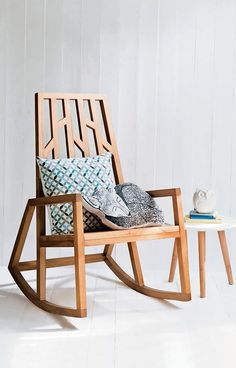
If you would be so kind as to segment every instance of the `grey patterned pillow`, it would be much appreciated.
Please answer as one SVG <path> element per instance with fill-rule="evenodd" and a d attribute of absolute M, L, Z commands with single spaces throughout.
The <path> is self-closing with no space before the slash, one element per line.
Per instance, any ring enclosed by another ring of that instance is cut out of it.
<path fill-rule="evenodd" d="M 113 229 L 123 229 L 162 225 L 164 222 L 164 216 L 162 210 L 157 205 L 155 201 L 151 196 L 136 185 L 131 183 L 123 183 L 125 184 L 116 185 L 114 190 L 106 190 L 102 189 L 94 192 L 93 196 L 85 196 L 83 199 L 84 206 L 99 217 L 105 225 Z"/>
<path fill-rule="evenodd" d="M 128 208 L 120 196 L 116 192 L 114 188 L 108 189 L 101 188 L 96 190 L 92 196 L 87 195 L 83 197 L 83 204 L 86 209 L 92 213 L 97 215 L 105 225 L 107 221 L 106 218 L 108 215 L 115 217 L 129 216 L 130 213 Z"/>
<path fill-rule="evenodd" d="M 93 157 L 77 158 L 50 159 L 37 158 L 44 194 L 46 196 L 60 195 L 64 194 L 79 193 L 83 196 L 91 196 L 98 189 L 102 188 L 108 190 L 114 187 L 113 174 L 111 159 L 111 153 L 106 153 L 104 154 Z M 68 234 L 73 233 L 73 210 L 71 202 L 66 204 L 50 205 L 49 210 L 51 226 L 51 230 L 53 234 Z M 85 209 L 83 209 L 84 229 L 86 231 L 94 231 L 104 229 L 104 226 L 99 218 Z"/>

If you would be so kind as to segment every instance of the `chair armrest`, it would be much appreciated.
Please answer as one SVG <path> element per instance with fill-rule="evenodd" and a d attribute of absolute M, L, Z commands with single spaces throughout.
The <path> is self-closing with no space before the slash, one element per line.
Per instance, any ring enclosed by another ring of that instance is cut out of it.
<path fill-rule="evenodd" d="M 30 199 L 29 199 L 28 203 L 30 206 L 34 206 L 38 207 L 39 206 L 43 206 L 53 204 L 58 204 L 71 202 L 73 203 L 78 202 L 82 202 L 82 199 L 80 194 L 64 194 L 66 195 L 62 195 L 47 197 L 41 197 Z"/>
<path fill-rule="evenodd" d="M 152 197 L 172 197 L 172 202 L 174 215 L 174 219 L 175 225 L 179 225 L 182 233 L 184 230 L 184 220 L 182 207 L 181 194 L 181 189 L 179 188 L 172 188 L 170 189 L 164 189 L 147 191 L 148 194 Z"/>
<path fill-rule="evenodd" d="M 181 191 L 180 188 L 173 188 L 169 189 L 166 189 L 150 190 L 146 192 L 152 197 L 173 197 L 181 195 Z"/>
<path fill-rule="evenodd" d="M 83 218 L 82 199 L 81 195 L 76 193 L 77 194 L 67 194 L 55 196 L 47 197 L 41 197 L 29 199 L 27 205 L 29 207 L 33 207 L 33 211 L 36 206 L 37 212 L 37 232 L 38 236 L 45 235 L 45 206 L 53 204 L 61 204 L 71 202 L 73 206 L 73 212 L 74 234 L 75 238 L 78 240 L 77 238 L 83 239 L 84 235 L 83 222 Z M 41 226 L 38 224 L 43 224 L 42 230 L 39 226 Z"/>

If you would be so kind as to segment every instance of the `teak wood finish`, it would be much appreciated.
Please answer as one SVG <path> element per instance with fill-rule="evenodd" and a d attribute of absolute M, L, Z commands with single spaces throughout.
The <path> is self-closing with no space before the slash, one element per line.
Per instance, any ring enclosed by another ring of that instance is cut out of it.
<path fill-rule="evenodd" d="M 87 316 L 85 264 L 104 261 L 111 270 L 128 286 L 141 293 L 155 298 L 187 301 L 191 300 L 187 245 L 181 202 L 181 193 L 179 188 L 147 191 L 153 197 L 172 197 L 175 224 L 162 226 L 124 230 L 115 230 L 85 233 L 83 229 L 82 202 L 80 194 L 72 194 L 49 197 L 44 197 L 38 169 L 36 166 L 36 198 L 28 200 L 15 243 L 9 265 L 10 272 L 23 293 L 36 305 L 46 311 L 67 316 L 82 317 Z M 123 177 L 116 143 L 111 123 L 106 97 L 102 95 L 89 94 L 37 93 L 35 97 L 36 133 L 36 156 L 58 158 L 63 156 L 60 137 L 64 135 L 66 157 L 74 157 L 79 150 L 83 156 L 91 155 L 90 144 L 88 130 L 93 133 L 96 154 L 101 154 L 107 151 L 112 153 L 115 183 L 123 183 Z M 145 285 L 136 240 L 175 238 L 176 249 L 179 265 L 181 291 L 177 292 L 155 289 Z M 75 271 L 76 308 L 70 308 L 54 304 L 46 300 L 46 269 L 52 267 L 59 267 L 73 264 Z M 73 204 L 74 233 L 69 235 L 46 235 L 46 221 L 45 207 L 50 204 L 69 203 Z M 36 208 L 37 245 L 36 260 L 24 261 L 20 260 L 29 228 Z M 114 244 L 127 243 L 134 277 L 130 277 L 118 264 L 112 256 Z M 51 247 L 71 247 L 74 251 L 74 256 L 46 259 L 46 249 Z M 21 273 L 28 270 L 36 270 L 37 276 L 37 291 L 33 290 Z M 85 255 L 85 246 L 105 245 L 103 253 Z M 50 138 L 46 139 L 45 121 L 47 112 L 49 112 Z M 62 108 L 62 118 L 58 116 L 58 103 Z M 74 108 L 76 120 L 72 115 L 72 106 Z"/>

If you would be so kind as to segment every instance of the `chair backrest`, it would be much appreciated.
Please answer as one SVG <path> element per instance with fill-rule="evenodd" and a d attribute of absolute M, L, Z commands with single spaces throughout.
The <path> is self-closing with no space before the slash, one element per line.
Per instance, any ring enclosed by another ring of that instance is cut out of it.
<path fill-rule="evenodd" d="M 35 98 L 35 105 L 36 109 L 35 113 L 36 121 L 36 155 L 45 158 L 51 158 L 74 157 L 79 156 L 83 157 L 92 155 L 101 154 L 108 151 L 112 153 L 114 177 L 117 184 L 123 182 L 123 178 L 118 151 L 112 127 L 106 99 L 105 95 L 89 94 L 51 93 L 36 93 Z M 37 169 L 36 174 L 36 187 L 38 196 L 42 196 L 42 189 L 39 174 Z"/>

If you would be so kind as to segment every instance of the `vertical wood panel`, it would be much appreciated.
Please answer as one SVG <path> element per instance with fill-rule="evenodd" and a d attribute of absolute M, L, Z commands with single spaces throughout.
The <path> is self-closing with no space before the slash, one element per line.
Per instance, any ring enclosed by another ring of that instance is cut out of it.
<path fill-rule="evenodd" d="M 232 77 L 235 66 L 235 20 L 236 12 L 235 1 L 229 1 L 226 3 L 220 0 L 217 5 L 216 24 L 215 33 L 216 31 L 215 42 L 215 59 L 214 78 L 215 82 L 214 89 L 215 100 L 213 125 L 212 134 L 212 150 L 211 185 L 216 189 L 218 208 L 224 213 L 229 213 L 232 203 L 229 195 L 230 189 L 231 163 L 231 154 L 232 144 L 236 143 L 232 141 L 233 131 L 233 127 L 236 122 L 232 107 L 233 95 L 233 89 L 235 81 Z"/>
<path fill-rule="evenodd" d="M 42 91 L 44 88 L 44 46 L 45 42 L 44 27 L 45 1 L 35 1 L 27 0 L 27 10 L 25 56 L 25 77 L 24 81 L 25 87 L 25 94 L 24 98 L 25 110 L 23 129 L 24 155 L 23 159 L 27 164 L 22 167 L 24 180 L 23 187 L 23 192 L 24 200 L 26 201 L 29 195 L 34 195 L 35 187 L 33 180 L 28 180 L 29 177 L 34 178 L 35 174 L 35 142 L 34 109 L 34 93 L 37 91 Z"/>
<path fill-rule="evenodd" d="M 157 65 L 158 27 L 158 2 L 155 0 L 149 0 L 144 2 L 140 1 L 138 40 L 138 45 L 137 90 L 137 104 L 136 125 L 134 134 L 136 137 L 136 169 L 135 176 L 137 183 L 144 188 L 149 188 L 153 187 L 155 179 L 154 177 L 155 155 L 155 146 L 156 144 L 153 132 L 157 123 L 157 116 L 155 115 L 156 97 L 155 93 L 156 89 L 156 78 L 155 80 Z"/>
<path fill-rule="evenodd" d="M 4 160 L 5 156 L 5 131 L 6 127 L 5 123 L 6 113 L 6 26 L 7 28 L 6 19 L 6 0 L 0 2 L 0 51 L 1 49 L 0 58 L 0 111 L 0 157 L 2 158 L 0 161 L 0 173 L 1 177 L 0 184 L 0 245 L 0 265 L 3 258 L 4 250 L 3 246 L 4 242 L 4 206 L 5 182 L 4 178 L 5 166 Z"/>
<path fill-rule="evenodd" d="M 63 88 L 64 92 L 79 92 L 81 83 L 81 45 L 82 41 L 81 34 L 82 10 L 82 0 L 63 0 L 63 56 L 62 76 Z"/>
<path fill-rule="evenodd" d="M 62 91 L 62 85 L 63 77 L 62 73 L 63 69 L 63 51 L 64 47 L 63 36 L 65 19 L 63 17 L 63 0 L 49 0 L 51 1 L 46 1 L 45 16 L 45 57 L 45 66 L 44 87 L 46 91 Z"/>
<path fill-rule="evenodd" d="M 214 76 L 215 60 L 215 42 L 216 12 L 217 0 L 197 1 L 196 10 L 196 25 L 197 29 L 196 38 L 196 54 L 195 77 L 194 96 L 195 102 L 192 114 L 193 118 L 191 122 L 193 131 L 193 140 L 192 144 L 193 154 L 193 158 L 192 162 L 193 168 L 193 183 L 198 186 L 207 188 L 211 186 L 212 138 L 214 119 L 215 95 L 215 80 Z"/>
<path fill-rule="evenodd" d="M 155 135 L 156 154 L 155 163 L 155 184 L 159 187 L 167 187 L 172 184 L 173 179 L 172 170 L 172 166 L 174 154 L 173 144 L 174 140 L 175 114 L 176 107 L 175 106 L 176 72 L 175 68 L 176 62 L 176 2 L 172 0 L 161 0 L 159 11 L 159 23 L 158 27 L 159 33 L 158 63 L 157 86 L 157 124 L 153 131 Z"/>
<path fill-rule="evenodd" d="M 100 45 L 100 70 L 99 81 L 100 85 L 99 90 L 108 96 L 108 101 L 110 108 L 112 119 L 113 126 L 116 133 L 118 132 L 118 108 L 119 102 L 118 98 L 119 84 L 119 62 L 120 48 L 118 47 L 119 37 L 120 13 L 119 1 L 104 0 L 102 1 L 101 16 L 101 22 Z"/>
<path fill-rule="evenodd" d="M 82 9 L 81 32 L 81 40 L 82 44 L 81 59 L 81 71 L 80 69 L 81 77 L 81 90 L 84 92 L 98 92 L 99 86 L 100 60 L 100 25 L 101 9 L 102 1 L 87 0 L 82 2 Z"/>
<path fill-rule="evenodd" d="M 180 0 L 177 2 L 176 15 L 176 60 L 175 64 L 176 76 L 176 105 L 175 103 L 176 112 L 174 128 L 174 137 L 173 148 L 172 165 L 173 181 L 172 183 L 174 187 L 184 187 L 182 195 L 185 205 L 187 211 L 192 205 L 192 194 L 194 189 L 193 178 L 193 167 L 192 162 L 194 153 L 192 149 L 193 134 L 195 121 L 193 123 L 193 110 L 195 109 L 194 86 L 195 81 L 194 76 L 196 57 L 195 41 L 196 35 L 196 1 Z"/>
<path fill-rule="evenodd" d="M 139 11 L 139 5 L 140 1 L 134 0 L 120 0 L 120 24 L 119 47 L 120 53 L 118 74 L 119 72 L 119 102 L 118 123 L 119 129 L 117 137 L 121 151 L 121 159 L 123 166 L 124 176 L 127 181 L 135 181 L 136 165 L 136 146 L 135 142 L 136 134 L 137 110 L 137 83 L 138 53 L 138 38 L 139 20 L 142 15 Z"/>
<path fill-rule="evenodd" d="M 24 61 L 25 65 L 24 92 L 24 124 L 22 124 L 23 148 L 21 155 L 21 160 L 25 163 L 21 167 L 23 185 L 22 194 L 22 200 L 26 203 L 28 198 L 35 196 L 35 134 L 34 113 L 35 109 L 34 104 L 34 96 L 35 92 L 44 90 L 45 76 L 45 22 L 46 0 L 42 1 L 35 1 L 27 0 L 26 4 L 27 8 L 27 16 L 25 24 L 25 54 Z M 35 224 L 33 219 L 32 227 L 29 229 L 27 247 L 23 252 L 23 257 L 35 257 L 35 247 L 33 246 L 35 242 Z M 18 208 L 19 214 L 21 216 L 23 208 Z"/>
<path fill-rule="evenodd" d="M 20 2 L 16 0 L 7 2 L 6 17 L 6 22 L 7 26 L 6 31 L 7 42 L 6 61 L 6 102 L 5 133 L 4 182 L 5 189 L 4 198 L 4 215 L 5 243 L 4 262 L 7 262 L 19 223 L 21 214 L 20 209 L 23 209 L 23 186 L 22 167 L 20 159 L 24 149 L 23 143 L 24 105 L 25 62 L 25 32 L 26 10 L 26 1 Z M 14 209 L 14 217 L 13 214 L 13 207 Z"/>
<path fill-rule="evenodd" d="M 233 82 L 232 101 L 232 118 L 231 116 L 232 121 L 231 140 L 230 147 L 231 145 L 230 153 L 230 157 L 229 161 L 230 163 L 230 187 L 228 195 L 229 195 L 230 209 L 230 215 L 234 215 L 235 211 L 236 195 L 236 162 L 235 164 L 236 156 L 236 123 L 235 125 L 236 119 L 236 3 L 234 3 L 235 10 L 234 11 L 234 35 L 233 40 L 234 38 L 233 47 L 233 65 L 232 78 Z"/>

